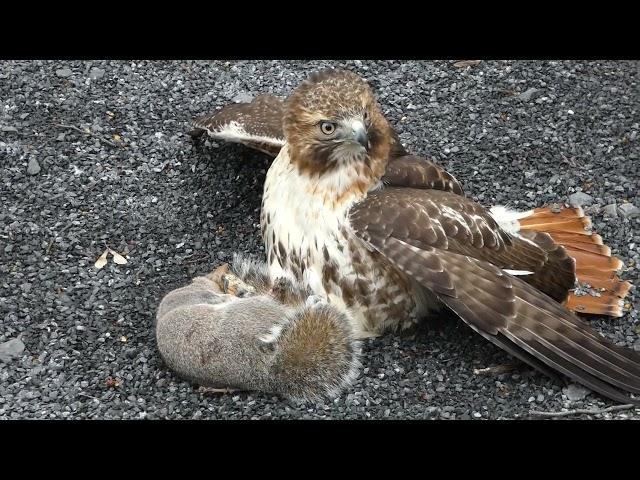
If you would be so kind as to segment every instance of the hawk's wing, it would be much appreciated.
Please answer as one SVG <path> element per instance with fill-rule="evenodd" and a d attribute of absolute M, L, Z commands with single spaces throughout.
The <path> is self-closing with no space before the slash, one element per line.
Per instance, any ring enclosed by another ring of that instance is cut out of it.
<path fill-rule="evenodd" d="M 381 253 L 398 268 L 427 288 L 477 332 L 507 351 L 536 367 L 545 366 L 569 376 L 593 390 L 618 401 L 639 403 L 619 391 L 615 387 L 634 393 L 640 393 L 640 354 L 617 346 L 605 339 L 557 302 L 532 285 L 557 295 L 563 282 L 570 277 L 562 272 L 566 264 L 564 249 L 556 256 L 528 240 L 511 236 L 500 229 L 483 207 L 460 196 L 444 191 L 401 188 L 389 188 L 373 192 L 363 201 L 353 207 L 350 213 L 351 224 L 357 235 L 371 247 Z M 528 283 L 506 272 L 504 268 L 533 271 Z"/>
<path fill-rule="evenodd" d="M 456 178 L 441 167 L 426 158 L 413 155 L 410 155 L 406 154 L 395 156 L 391 155 L 384 175 L 381 179 L 385 185 L 394 186 L 403 186 L 414 188 L 442 190 L 454 193 L 458 195 L 464 195 L 461 185 Z"/>
<path fill-rule="evenodd" d="M 283 101 L 272 95 L 259 95 L 251 103 L 240 103 L 227 105 L 217 112 L 213 114 L 196 118 L 191 125 L 195 128 L 189 133 L 193 136 L 198 136 L 205 132 L 215 139 L 235 143 L 239 143 L 276 157 L 284 143 L 284 137 L 282 129 Z"/>
<path fill-rule="evenodd" d="M 382 180 L 385 185 L 393 186 L 450 191 L 459 195 L 464 195 L 462 187 L 455 177 L 434 162 L 424 157 L 409 154 L 402 144 L 397 133 L 389 123 L 391 131 L 391 146 L 388 163 Z"/>
<path fill-rule="evenodd" d="M 273 95 L 261 95 L 249 103 L 231 104 L 212 114 L 196 118 L 192 123 L 193 129 L 190 133 L 195 137 L 207 132 L 213 138 L 234 143 L 239 143 L 276 157 L 284 143 L 284 135 L 282 129 L 282 122 L 284 102 Z M 382 180 L 385 184 L 395 186 L 408 186 L 416 188 L 440 189 L 462 194 L 462 188 L 456 179 L 442 168 L 426 158 L 410 155 L 402 145 L 397 133 L 392 129 L 392 147 L 386 172 Z"/>

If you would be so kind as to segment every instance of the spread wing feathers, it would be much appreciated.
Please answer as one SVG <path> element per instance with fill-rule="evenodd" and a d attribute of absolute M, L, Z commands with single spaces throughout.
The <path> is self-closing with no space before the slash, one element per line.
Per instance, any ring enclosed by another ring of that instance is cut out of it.
<path fill-rule="evenodd" d="M 369 194 L 366 200 L 355 207 L 351 213 L 352 224 L 363 229 L 363 233 L 385 237 L 392 235 L 420 248 L 428 246 L 486 261 L 504 269 L 517 270 L 533 273 L 525 276 L 525 280 L 557 300 L 562 301 L 566 298 L 575 281 L 574 264 L 561 247 L 557 245 L 544 233 L 530 233 L 531 239 L 512 235 L 501 229 L 485 208 L 469 199 L 447 191 L 389 187 Z"/>
<path fill-rule="evenodd" d="M 282 129 L 283 101 L 272 95 L 259 95 L 251 103 L 240 103 L 227 105 L 217 112 L 213 114 L 196 118 L 192 123 L 194 129 L 190 134 L 195 137 L 205 132 L 215 139 L 241 144 L 276 157 L 284 143 L 284 137 Z"/>
<path fill-rule="evenodd" d="M 391 186 L 441 190 L 450 192 L 460 195 L 464 195 L 463 189 L 455 177 L 433 162 L 423 157 L 404 154 L 406 155 L 395 156 L 391 155 L 385 174 L 382 179 L 383 183 Z"/>
<path fill-rule="evenodd" d="M 436 191 L 420 191 L 421 195 L 414 194 L 414 202 L 421 204 L 415 208 L 407 204 L 403 209 L 414 211 L 409 215 L 395 213 L 401 210 L 397 192 L 390 189 L 372 195 L 352 209 L 350 215 L 351 223 L 357 235 L 382 254 L 397 267 L 434 293 L 466 323 L 489 340 L 519 358 L 544 371 L 555 370 L 616 401 L 639 403 L 616 388 L 640 394 L 640 355 L 615 345 L 601 336 L 553 299 L 522 280 L 505 272 L 500 266 L 469 254 L 473 249 L 460 249 L 460 236 L 451 226 L 445 227 L 445 216 L 424 205 L 426 200 L 418 200 L 426 193 L 454 197 L 454 195 Z M 484 245 L 493 245 L 492 250 L 511 249 L 497 227 L 492 239 Z M 467 236 L 467 244 L 490 238 L 490 234 L 467 222 L 469 230 L 477 230 L 479 236 L 474 239 L 473 234 Z M 433 216 L 425 215 L 427 208 Z"/>
<path fill-rule="evenodd" d="M 285 141 L 282 126 L 284 102 L 276 97 L 262 94 L 249 103 L 230 104 L 213 114 L 196 118 L 192 123 L 193 129 L 190 133 L 194 138 L 206 132 L 215 139 L 244 145 L 276 157 Z M 408 154 L 395 130 L 391 127 L 392 143 L 387 170 L 382 180 L 387 185 L 450 191 L 463 196 L 463 191 L 458 181 L 441 167 L 425 158 Z"/>

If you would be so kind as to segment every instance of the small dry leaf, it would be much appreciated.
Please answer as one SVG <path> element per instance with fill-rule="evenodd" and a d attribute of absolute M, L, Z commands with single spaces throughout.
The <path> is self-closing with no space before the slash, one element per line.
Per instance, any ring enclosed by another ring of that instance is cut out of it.
<path fill-rule="evenodd" d="M 120 339 L 120 341 L 124 343 L 125 342 L 127 342 L 127 337 L 125 336 L 121 336 Z"/>
<path fill-rule="evenodd" d="M 454 67 L 458 68 L 462 68 L 474 66 L 478 65 L 482 61 L 480 60 L 462 60 L 464 61 L 459 61 L 453 64 Z"/>
<path fill-rule="evenodd" d="M 122 383 L 120 379 L 109 376 L 106 380 L 105 383 L 108 388 L 118 388 L 121 384 Z"/>
<path fill-rule="evenodd" d="M 112 118 L 116 115 L 114 113 L 110 111 L 106 111 L 107 116 L 108 116 Z"/>
<path fill-rule="evenodd" d="M 107 256 L 109 252 L 109 249 L 106 249 L 102 255 L 98 258 L 94 265 L 96 269 L 100 269 L 104 267 L 107 263 Z"/>
<path fill-rule="evenodd" d="M 116 134 L 113 135 L 113 140 L 117 142 L 121 142 L 122 140 L 120 135 Z"/>
<path fill-rule="evenodd" d="M 128 262 L 126 258 L 117 252 L 112 250 L 110 250 L 112 255 L 113 255 L 113 259 L 116 264 L 121 264 L 119 265 L 127 264 Z"/>

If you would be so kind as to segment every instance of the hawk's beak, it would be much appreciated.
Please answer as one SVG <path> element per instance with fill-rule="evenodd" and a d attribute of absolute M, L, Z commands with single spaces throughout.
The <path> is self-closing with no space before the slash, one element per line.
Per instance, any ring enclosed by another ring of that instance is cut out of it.
<path fill-rule="evenodd" d="M 368 151 L 370 146 L 366 128 L 362 122 L 358 120 L 354 120 L 351 124 L 352 133 L 353 139 L 361 145 Z"/>

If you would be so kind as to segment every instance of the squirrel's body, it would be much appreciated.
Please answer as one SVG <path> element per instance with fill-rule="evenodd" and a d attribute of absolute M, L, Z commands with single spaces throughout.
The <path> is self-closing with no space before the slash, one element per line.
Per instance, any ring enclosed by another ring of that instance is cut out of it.
<path fill-rule="evenodd" d="M 221 268 L 206 277 L 196 277 L 190 285 L 176 289 L 165 296 L 157 310 L 156 337 L 159 350 L 167 365 L 179 375 L 201 386 L 270 392 L 297 399 L 314 399 L 326 396 L 333 396 L 352 381 L 357 374 L 359 352 L 348 317 L 316 296 L 307 295 L 285 280 L 278 280 L 273 286 L 262 273 L 265 266 L 246 261 L 236 260 L 231 275 Z M 224 291 L 234 291 L 244 297 L 228 294 Z"/>

